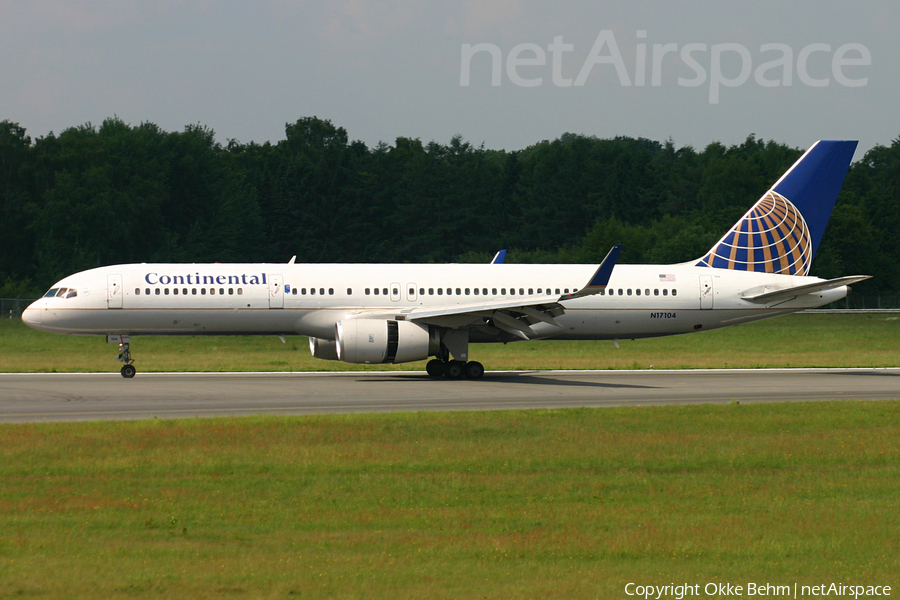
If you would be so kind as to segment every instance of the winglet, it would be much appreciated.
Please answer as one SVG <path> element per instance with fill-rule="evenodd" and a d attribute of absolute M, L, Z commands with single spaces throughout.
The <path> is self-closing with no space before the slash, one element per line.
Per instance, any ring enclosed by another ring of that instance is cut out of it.
<path fill-rule="evenodd" d="M 607 255 L 598 267 L 591 279 L 586 286 L 575 292 L 560 296 L 560 300 L 565 300 L 577 298 L 595 294 L 605 290 L 621 250 L 622 244 L 616 244 L 610 250 Z"/>
<path fill-rule="evenodd" d="M 506 249 L 502 249 L 496 253 L 491 262 L 491 264 L 503 264 L 504 262 L 507 251 Z"/>

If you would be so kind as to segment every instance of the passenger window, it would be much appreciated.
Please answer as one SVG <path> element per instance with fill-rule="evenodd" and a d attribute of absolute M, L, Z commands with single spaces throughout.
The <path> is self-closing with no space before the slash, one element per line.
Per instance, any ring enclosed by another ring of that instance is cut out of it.
<path fill-rule="evenodd" d="M 191 294 L 193 295 L 197 295 L 197 290 L 196 288 L 192 288 L 191 290 Z"/>
<path fill-rule="evenodd" d="M 650 291 L 649 289 L 645 289 L 645 295 L 649 296 L 650 295 Z"/>
<path fill-rule="evenodd" d="M 461 290 L 460 288 L 456 288 L 456 295 L 461 295 Z"/>
<path fill-rule="evenodd" d="M 561 293 L 559 288 L 556 288 L 555 290 L 555 294 L 558 295 Z"/>
<path fill-rule="evenodd" d="M 482 288 L 482 294 L 484 295 L 488 295 L 488 291 L 487 288 Z"/>
<path fill-rule="evenodd" d="M 640 289 L 636 289 L 636 295 L 640 296 L 641 295 L 641 291 Z"/>
<path fill-rule="evenodd" d="M 420 288 L 419 291 L 419 295 L 424 296 L 425 294 L 425 288 Z"/>
<path fill-rule="evenodd" d="M 238 288 L 237 290 L 237 294 L 241 296 L 243 291 L 242 288 Z"/>
<path fill-rule="evenodd" d="M 382 291 L 383 291 L 383 295 L 388 295 L 388 288 L 383 288 Z"/>
<path fill-rule="evenodd" d="M 567 288 L 565 288 L 564 291 L 565 294 L 568 294 L 569 293 L 569 289 Z M 621 291 L 620 292 L 621 294 Z"/>
<path fill-rule="evenodd" d="M 348 296 L 352 295 L 352 288 L 347 288 L 347 294 Z"/>
<path fill-rule="evenodd" d="M 428 291 L 428 295 L 434 295 L 434 290 L 433 288 L 429 288 Z"/>
<path fill-rule="evenodd" d="M 505 288 L 501 288 L 501 295 L 506 295 L 506 290 Z"/>
<path fill-rule="evenodd" d="M 179 293 L 179 292 L 178 288 L 173 288 L 173 295 L 178 295 Z"/>
<path fill-rule="evenodd" d="M 292 295 L 298 295 L 298 290 L 295 286 L 291 291 Z"/>
<path fill-rule="evenodd" d="M 495 296 L 497 295 L 497 290 L 496 288 L 492 288 L 492 295 Z"/>
<path fill-rule="evenodd" d="M 623 289 L 619 288 L 621 289 L 618 289 L 618 295 L 621 296 L 623 295 Z"/>
<path fill-rule="evenodd" d="M 465 288 L 465 295 L 470 295 L 470 288 Z"/>
<path fill-rule="evenodd" d="M 216 292 L 215 288 L 210 288 L 209 291 L 210 295 L 215 295 Z"/>
<path fill-rule="evenodd" d="M 200 291 L 201 295 L 206 295 L 206 288 L 201 288 Z"/>
<path fill-rule="evenodd" d="M 663 296 L 667 296 L 668 295 L 668 291 L 667 289 L 663 289 L 662 292 Z"/>
<path fill-rule="evenodd" d="M 399 295 L 399 289 L 397 288 L 392 288 L 392 295 L 397 296 Z"/>
<path fill-rule="evenodd" d="M 629 289 L 627 289 L 627 295 L 630 296 L 632 295 L 632 291 L 629 287 Z"/>
<path fill-rule="evenodd" d="M 328 293 L 330 295 L 334 295 L 334 290 L 333 288 L 329 288 Z"/>
<path fill-rule="evenodd" d="M 447 288 L 447 295 L 452 295 L 452 288 Z"/>
<path fill-rule="evenodd" d="M 531 288 L 528 289 L 528 294 L 531 295 L 534 293 L 533 289 Z"/>
<path fill-rule="evenodd" d="M 226 294 L 225 293 L 224 287 L 219 289 L 219 294 L 222 295 Z"/>
<path fill-rule="evenodd" d="M 659 289 L 654 289 L 654 296 L 659 296 Z"/>
<path fill-rule="evenodd" d="M 140 295 L 141 291 L 140 293 L 140 288 L 136 288 L 135 291 L 135 295 Z"/>
<path fill-rule="evenodd" d="M 307 289 L 305 288 L 301 288 L 301 290 L 300 294 L 302 295 L 306 295 L 307 293 Z M 239 294 L 241 293 L 239 290 Z"/>
<path fill-rule="evenodd" d="M 150 295 L 151 293 L 150 289 L 148 288 L 146 288 L 145 291 L 145 295 Z"/>
<path fill-rule="evenodd" d="M 437 288 L 437 294 L 439 295 L 443 295 L 443 288 Z"/>
<path fill-rule="evenodd" d="M 315 288 L 310 288 L 310 295 L 315 295 L 316 293 L 316 292 Z M 377 288 L 376 290 L 376 295 L 377 293 Z"/>
<path fill-rule="evenodd" d="M 677 289 L 673 289 L 672 292 L 672 296 L 676 296 L 677 294 Z"/>
<path fill-rule="evenodd" d="M 379 295 L 380 293 L 379 289 L 378 288 L 374 288 L 374 295 Z"/>
<path fill-rule="evenodd" d="M 160 295 L 161 293 L 160 288 L 155 288 L 155 295 Z"/>
<path fill-rule="evenodd" d="M 234 295 L 234 290 L 233 288 L 229 288 L 228 290 L 228 294 L 230 295 Z M 296 296 L 296 288 L 294 288 L 293 292 Z"/>
<path fill-rule="evenodd" d="M 474 288 L 473 291 L 474 295 L 479 295 L 480 291 L 478 288 Z"/>
<path fill-rule="evenodd" d="M 364 293 L 366 295 L 370 295 L 370 288 L 365 288 Z"/>

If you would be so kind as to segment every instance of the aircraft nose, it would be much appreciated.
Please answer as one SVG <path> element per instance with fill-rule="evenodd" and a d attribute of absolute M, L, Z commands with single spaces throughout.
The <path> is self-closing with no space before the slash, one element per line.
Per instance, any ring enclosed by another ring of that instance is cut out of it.
<path fill-rule="evenodd" d="M 22 314 L 22 321 L 28 326 L 34 328 L 40 328 L 42 320 L 42 313 L 45 311 L 35 308 L 33 304 L 24 310 Z"/>

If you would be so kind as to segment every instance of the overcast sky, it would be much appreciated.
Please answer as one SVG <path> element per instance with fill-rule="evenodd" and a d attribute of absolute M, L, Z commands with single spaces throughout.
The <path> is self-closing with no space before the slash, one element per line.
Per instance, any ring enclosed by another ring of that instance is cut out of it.
<path fill-rule="evenodd" d="M 115 115 L 133 126 L 148 120 L 171 132 L 197 122 L 215 130 L 218 141 L 276 142 L 284 137 L 284 124 L 305 116 L 327 118 L 370 146 L 404 136 L 447 143 L 456 134 L 489 148 L 514 150 L 570 132 L 603 137 L 640 136 L 701 149 L 711 142 L 740 143 L 750 134 L 802 148 L 821 138 L 860 139 L 859 159 L 864 151 L 899 137 L 898 94 L 900 87 L 900 4 L 894 0 L 740 1 L 694 2 L 479 0 L 457 2 L 413 0 L 234 0 L 0 0 L 0 117 L 21 124 L 33 138 Z"/>

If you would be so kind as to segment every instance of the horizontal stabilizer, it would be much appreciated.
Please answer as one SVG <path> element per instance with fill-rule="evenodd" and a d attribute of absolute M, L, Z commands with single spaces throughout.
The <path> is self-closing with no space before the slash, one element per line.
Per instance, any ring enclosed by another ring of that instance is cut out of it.
<path fill-rule="evenodd" d="M 560 301 L 573 299 L 596 294 L 604 290 L 608 283 L 622 247 L 622 244 L 616 244 L 610 250 L 605 258 L 600 264 L 589 282 L 581 289 L 572 293 L 560 296 Z"/>
<path fill-rule="evenodd" d="M 823 281 L 815 283 L 759 293 L 742 297 L 743 300 L 762 304 L 791 299 L 802 295 L 820 292 L 854 284 L 871 278 L 871 276 L 848 276 L 835 279 Z"/>

